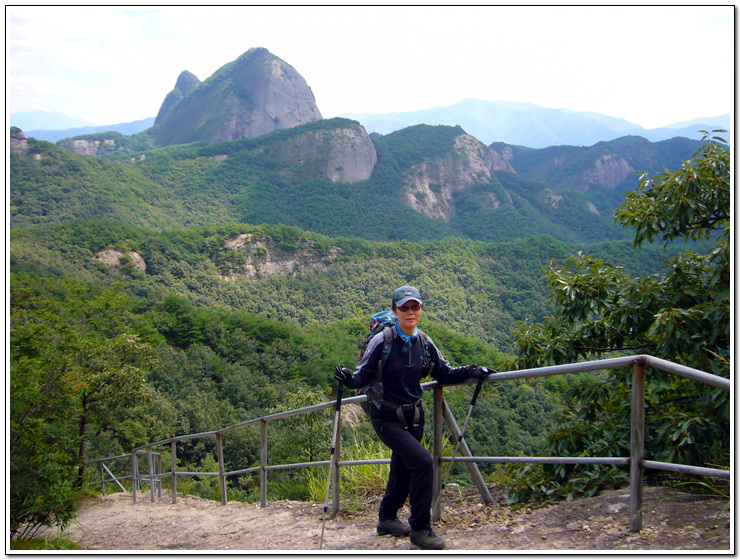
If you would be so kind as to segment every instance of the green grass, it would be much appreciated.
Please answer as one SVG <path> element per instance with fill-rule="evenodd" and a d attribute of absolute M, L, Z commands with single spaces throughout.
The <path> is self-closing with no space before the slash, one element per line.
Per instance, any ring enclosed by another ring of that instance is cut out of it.
<path fill-rule="evenodd" d="M 10 550 L 85 550 L 84 547 L 72 541 L 61 537 L 49 538 L 28 538 L 13 540 L 10 543 Z"/>
<path fill-rule="evenodd" d="M 361 465 L 343 466 L 340 470 L 340 483 L 342 491 L 342 496 L 350 499 L 359 498 L 370 492 L 382 492 L 385 488 L 390 468 L 390 464 L 371 465 Z M 364 443 L 357 442 L 350 445 L 343 445 L 341 451 L 341 461 L 348 461 L 390 459 L 390 450 L 374 439 Z M 318 502 L 323 502 L 325 497 L 328 473 L 328 467 L 319 467 L 310 470 L 307 474 L 306 478 L 311 500 Z"/>

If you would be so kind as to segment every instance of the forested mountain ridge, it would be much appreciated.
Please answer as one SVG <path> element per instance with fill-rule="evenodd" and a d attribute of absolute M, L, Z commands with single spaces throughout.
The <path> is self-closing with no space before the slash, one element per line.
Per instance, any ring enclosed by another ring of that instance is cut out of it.
<path fill-rule="evenodd" d="M 419 125 L 371 140 L 357 123 L 343 119 L 320 120 L 251 139 L 217 143 L 149 148 L 140 136 L 94 135 L 64 142 L 86 143 L 84 149 L 104 155 L 97 158 L 81 156 L 47 143 L 17 136 L 10 160 L 11 190 L 11 225 L 53 224 L 76 219 L 122 219 L 145 227 L 189 226 L 233 222 L 285 224 L 320 233 L 383 240 L 426 240 L 450 236 L 498 242 L 546 233 L 564 241 L 596 241 L 623 237 L 624 232 L 613 224 L 612 213 L 623 194 L 638 178 L 629 170 L 621 182 L 602 183 L 598 172 L 607 160 L 620 170 L 639 169 L 650 172 L 687 155 L 699 142 L 669 141 L 653 144 L 638 138 L 628 138 L 587 148 L 561 147 L 538 151 L 503 145 L 485 146 L 457 127 Z M 569 184 L 567 178 L 577 176 L 580 182 Z"/>
<path fill-rule="evenodd" d="M 572 190 L 583 192 L 596 189 L 606 194 L 612 192 L 620 205 L 622 195 L 636 186 L 639 178 L 634 172 L 641 171 L 652 174 L 665 168 L 672 169 L 680 166 L 686 157 L 697 149 L 699 142 L 686 138 L 678 137 L 653 143 L 639 136 L 627 136 L 606 142 L 600 142 L 592 146 L 553 146 L 541 149 L 534 149 L 494 142 L 490 147 L 503 154 L 508 163 L 520 174 L 528 178 L 548 183 L 556 191 Z"/>

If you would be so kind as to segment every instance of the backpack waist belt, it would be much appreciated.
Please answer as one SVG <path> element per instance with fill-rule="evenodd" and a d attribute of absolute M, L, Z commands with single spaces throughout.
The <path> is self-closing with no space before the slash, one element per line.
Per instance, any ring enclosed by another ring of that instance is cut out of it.
<path fill-rule="evenodd" d="M 404 428 L 408 428 L 409 426 L 406 416 L 407 413 L 414 412 L 412 424 L 415 427 L 420 425 L 421 418 L 421 414 L 418 406 L 421 401 L 421 398 L 412 403 L 398 404 L 378 397 L 371 388 L 366 394 L 368 399 L 376 402 L 382 405 L 395 410 L 399 421 Z"/>

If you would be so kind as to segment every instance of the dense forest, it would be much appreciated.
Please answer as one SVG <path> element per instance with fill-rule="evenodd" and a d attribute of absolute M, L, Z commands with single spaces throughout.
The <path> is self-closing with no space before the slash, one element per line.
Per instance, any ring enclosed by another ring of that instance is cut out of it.
<path fill-rule="evenodd" d="M 349 185 L 276 173 L 276 163 L 251 152 L 266 139 L 152 150 L 137 165 L 76 155 L 54 145 L 29 139 L 30 154 L 10 156 L 10 364 L 11 532 L 72 519 L 76 497 L 86 482 L 84 460 L 130 452 L 136 446 L 174 436 L 214 430 L 278 410 L 323 402 L 333 393 L 332 370 L 337 363 L 354 366 L 372 314 L 388 307 L 393 288 L 406 283 L 417 285 L 426 299 L 422 325 L 454 366 L 473 363 L 503 370 L 527 364 L 553 363 L 622 351 L 662 352 L 663 357 L 729 376 L 729 295 L 729 187 L 725 190 L 724 151 L 712 143 L 691 164 L 702 172 L 691 188 L 665 198 L 636 194 L 679 182 L 670 172 L 644 181 L 631 201 L 690 200 L 678 216 L 700 215 L 699 205 L 715 201 L 712 223 L 682 225 L 674 208 L 647 226 L 629 204 L 616 225 L 598 214 L 575 211 L 583 193 L 563 193 L 567 213 L 547 212 L 535 195 L 543 185 L 509 173 L 460 195 L 458 217 L 447 223 L 409 211 L 396 189 L 401 171 L 425 156 L 414 146 L 429 145 L 445 152 L 447 127 L 424 141 L 414 136 L 429 131 L 421 128 L 376 140 L 380 161 L 371 181 Z M 465 437 L 477 454 L 501 456 L 591 452 L 596 433 L 603 452 L 623 456 L 622 443 L 603 436 L 623 420 L 623 381 L 607 373 L 496 384 L 482 393 Z M 673 441 L 679 457 L 689 461 L 724 461 L 729 409 L 720 395 L 690 397 L 691 387 L 662 380 L 654 393 L 660 402 L 677 399 L 650 424 L 657 441 Z M 526 478 L 563 489 L 562 496 L 622 482 L 612 470 L 588 485 L 578 469 L 528 472 L 485 466 L 485 475 L 512 484 L 512 499 L 537 498 Z M 292 423 L 277 428 L 274 461 L 320 460 L 327 451 L 329 422 L 303 433 Z M 695 353 L 655 343 L 666 333 L 651 323 L 608 317 L 604 307 L 686 310 L 672 332 L 693 340 L 711 334 Z M 226 470 L 249 467 L 259 461 L 259 434 L 241 430 L 226 450 Z M 177 458 L 182 470 L 213 470 L 215 441 L 204 439 L 185 443 Z M 285 471 L 271 479 L 271 499 L 310 497 L 308 475 Z M 475 200 L 496 188 L 509 192 L 512 206 L 492 220 Z M 616 278 L 589 293 L 585 265 L 572 260 L 587 255 Z M 372 448 L 374 437 L 366 421 L 346 434 L 348 447 Z M 230 498 L 255 499 L 255 479 L 247 475 L 230 481 Z M 463 387 L 446 392 L 455 416 L 463 416 L 470 390 Z M 656 302 L 628 300 L 641 279 L 651 279 Z M 194 480 L 189 490 L 212 498 L 214 489 L 208 480 Z M 577 310 L 558 298 L 557 287 L 569 283 Z M 607 338 L 626 325 L 635 340 Z M 572 354 L 557 346 L 559 332 L 574 344 Z M 698 280 L 688 293 L 677 270 Z M 576 434 L 585 414 L 594 432 Z M 226 150 L 238 155 L 221 162 L 211 157 Z M 700 419 L 709 410 L 719 411 L 716 417 Z M 622 281 L 633 290 L 616 292 Z"/>

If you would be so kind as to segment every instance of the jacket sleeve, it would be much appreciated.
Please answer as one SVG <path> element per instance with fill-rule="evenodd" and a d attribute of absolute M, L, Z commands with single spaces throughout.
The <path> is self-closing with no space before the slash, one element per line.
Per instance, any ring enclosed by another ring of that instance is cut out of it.
<path fill-rule="evenodd" d="M 452 385 L 460 383 L 468 379 L 474 371 L 475 366 L 470 365 L 458 367 L 451 367 L 449 363 L 443 356 L 439 349 L 435 345 L 431 338 L 429 338 L 429 349 L 434 366 L 430 374 L 438 383 L 445 385 Z"/>
<path fill-rule="evenodd" d="M 373 383 L 377 375 L 378 367 L 378 362 L 381 357 L 384 340 L 385 339 L 382 331 L 372 338 L 368 345 L 364 354 L 358 363 L 353 375 L 352 379 L 345 383 L 346 387 L 357 389 L 362 388 Z"/>

